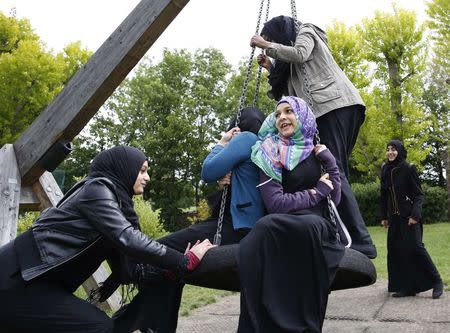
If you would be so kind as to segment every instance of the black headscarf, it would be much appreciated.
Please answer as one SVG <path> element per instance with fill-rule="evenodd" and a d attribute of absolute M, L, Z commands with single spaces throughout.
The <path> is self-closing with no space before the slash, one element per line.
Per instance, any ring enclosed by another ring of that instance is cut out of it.
<path fill-rule="evenodd" d="M 391 180 L 389 176 L 392 169 L 401 165 L 402 164 L 406 163 L 407 152 L 402 142 L 398 140 L 390 140 L 386 146 L 386 148 L 390 146 L 395 148 L 397 150 L 398 154 L 394 161 L 387 161 L 383 167 L 381 183 L 382 188 L 388 188 L 391 184 Z"/>
<path fill-rule="evenodd" d="M 257 135 L 260 128 L 266 117 L 263 112 L 259 109 L 254 107 L 246 107 L 241 110 L 240 122 L 238 126 L 242 132 L 247 131 L 252 132 Z M 235 127 L 236 117 L 238 116 L 234 116 L 230 123 L 230 124 L 227 130 L 228 131 Z"/>
<path fill-rule="evenodd" d="M 292 17 L 284 16 L 277 16 L 266 22 L 260 34 L 261 36 L 265 36 L 275 43 L 291 46 L 295 44 L 296 37 L 295 22 Z M 273 67 L 269 76 L 269 83 L 272 88 L 268 93 L 268 95 L 278 101 L 287 89 L 287 84 L 290 73 L 290 64 L 276 59 Z"/>
<path fill-rule="evenodd" d="M 112 181 L 116 188 L 121 204 L 121 210 L 128 221 L 134 226 L 138 226 L 138 217 L 134 209 L 132 198 L 134 194 L 133 188 L 142 165 L 148 159 L 139 149 L 128 146 L 117 146 L 100 153 L 94 158 L 90 166 L 88 175 L 90 178 L 99 177 L 105 177 Z"/>

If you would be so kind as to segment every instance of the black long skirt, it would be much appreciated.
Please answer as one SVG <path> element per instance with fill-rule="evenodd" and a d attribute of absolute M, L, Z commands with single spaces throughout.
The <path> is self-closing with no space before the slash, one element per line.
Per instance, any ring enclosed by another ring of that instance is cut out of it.
<path fill-rule="evenodd" d="M 329 221 L 317 215 L 270 214 L 259 220 L 254 228 L 241 242 L 238 259 L 241 287 L 241 311 L 238 332 L 270 333 L 297 332 L 321 332 L 325 314 L 330 286 L 344 252 L 343 246 L 336 241 L 335 234 Z"/>
<path fill-rule="evenodd" d="M 423 227 L 421 223 L 408 226 L 408 218 L 401 217 L 397 215 L 391 215 L 389 221 L 389 225 L 387 243 L 388 252 L 387 256 L 388 274 L 388 292 L 394 292 L 417 293 L 431 289 L 434 283 L 440 281 L 440 276 L 422 241 Z"/>

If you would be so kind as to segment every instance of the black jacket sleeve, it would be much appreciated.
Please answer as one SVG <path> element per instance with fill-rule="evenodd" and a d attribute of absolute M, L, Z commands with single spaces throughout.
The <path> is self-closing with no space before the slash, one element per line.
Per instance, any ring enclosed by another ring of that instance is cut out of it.
<path fill-rule="evenodd" d="M 126 220 L 119 207 L 118 200 L 115 194 L 104 184 L 100 181 L 95 181 L 85 185 L 79 199 L 79 205 L 80 213 L 86 217 L 93 226 L 123 254 L 131 257 L 140 262 L 152 264 L 163 268 L 167 268 L 176 271 L 182 270 L 186 263 L 185 256 L 181 253 L 155 241 L 133 227 L 130 222 Z"/>
<path fill-rule="evenodd" d="M 381 185 L 380 186 L 380 215 L 382 220 L 387 220 L 388 218 L 388 190 Z M 383 172 L 385 167 L 385 165 L 383 165 L 381 175 L 385 177 L 386 177 L 385 172 Z M 383 179 L 382 178 L 381 183 L 383 183 Z"/>
<path fill-rule="evenodd" d="M 421 215 L 424 196 L 421 186 L 417 170 L 414 165 L 410 165 L 409 171 L 410 181 L 410 188 L 409 190 L 412 196 L 412 200 L 413 202 L 411 212 L 411 218 L 417 221 L 421 221 L 422 217 Z"/>

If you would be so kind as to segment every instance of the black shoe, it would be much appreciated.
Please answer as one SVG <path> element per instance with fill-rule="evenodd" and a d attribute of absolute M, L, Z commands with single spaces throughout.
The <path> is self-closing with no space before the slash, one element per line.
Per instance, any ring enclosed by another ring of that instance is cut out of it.
<path fill-rule="evenodd" d="M 433 285 L 432 298 L 434 299 L 438 299 L 443 293 L 443 284 L 442 280 Z"/>
<path fill-rule="evenodd" d="M 414 296 L 417 294 L 413 292 L 397 292 L 392 294 L 392 297 L 398 298 L 403 297 L 407 297 Z"/>
<path fill-rule="evenodd" d="M 351 248 L 366 255 L 369 259 L 375 259 L 377 256 L 377 251 L 375 245 L 370 243 L 360 244 L 356 243 L 352 243 Z"/>

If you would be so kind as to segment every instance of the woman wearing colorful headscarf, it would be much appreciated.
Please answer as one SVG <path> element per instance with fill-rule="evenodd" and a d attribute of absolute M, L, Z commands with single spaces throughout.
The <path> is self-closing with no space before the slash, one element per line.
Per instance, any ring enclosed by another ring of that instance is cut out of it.
<path fill-rule="evenodd" d="M 93 305 L 72 294 L 107 259 L 110 263 L 112 274 L 96 292 L 100 301 L 106 300 L 119 284 L 140 283 L 144 274 L 134 262 L 148 263 L 164 269 L 154 273 L 163 277 L 167 274 L 182 276 L 196 267 L 206 251 L 213 246 L 208 240 L 187 249 L 185 254 L 170 248 L 148 237 L 140 231 L 139 220 L 134 209 L 132 197 L 142 193 L 149 180 L 147 158 L 139 149 L 126 146 L 119 146 L 104 151 L 97 155 L 91 164 L 88 177 L 70 189 L 57 206 L 44 210 L 31 228 L 9 243 L 0 248 L 0 331 L 5 332 L 73 332 L 94 333 L 130 332 L 134 330 L 120 325 L 120 317 L 114 320 Z"/>
<path fill-rule="evenodd" d="M 443 292 L 443 282 L 437 270 L 422 241 L 423 229 L 421 214 L 423 199 L 424 198 L 416 168 L 406 161 L 407 153 L 401 141 L 392 139 L 387 145 L 386 153 L 387 161 L 382 167 L 381 180 L 381 207 L 382 225 L 388 229 L 388 239 L 387 243 L 388 251 L 387 261 L 388 269 L 388 291 L 393 292 L 392 297 L 416 296 L 416 294 L 433 288 L 432 298 L 439 298 Z"/>
<path fill-rule="evenodd" d="M 311 23 L 299 24 L 299 30 L 297 34 L 294 19 L 287 16 L 277 16 L 265 23 L 260 35 L 255 35 L 251 38 L 250 45 L 265 49 L 265 54 L 258 55 L 258 63 L 269 71 L 269 83 L 272 88 L 268 95 L 278 101 L 283 95 L 298 96 L 309 103 L 317 119 L 317 123 L 322 143 L 326 145 L 335 157 L 340 170 L 342 195 L 338 211 L 352 238 L 352 248 L 361 252 L 371 258 L 375 258 L 377 253 L 360 212 L 357 202 L 348 181 L 349 173 L 348 160 L 355 144 L 361 126 L 365 118 L 365 105 L 358 91 L 335 61 L 329 48 L 326 32 Z M 274 62 L 270 61 L 268 57 L 273 58 Z"/>
<path fill-rule="evenodd" d="M 344 246 L 339 243 L 334 226 L 331 221 L 326 197 L 330 195 L 332 200 L 338 205 L 340 198 L 340 184 L 339 171 L 334 158 L 328 149 L 322 145 L 314 145 L 313 141 L 316 130 L 315 117 L 306 103 L 298 97 L 284 97 L 278 102 L 276 111 L 267 117 L 259 132 L 260 140 L 252 148 L 252 161 L 261 168 L 259 187 L 264 203 L 269 214 L 258 221 L 253 229 L 240 243 L 238 260 L 241 288 L 241 310 L 238 333 L 278 332 L 321 332 L 330 288 L 340 261 L 344 253 Z M 321 163 L 327 173 L 321 175 Z"/>

